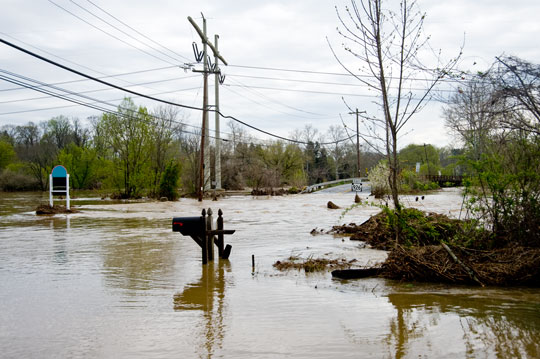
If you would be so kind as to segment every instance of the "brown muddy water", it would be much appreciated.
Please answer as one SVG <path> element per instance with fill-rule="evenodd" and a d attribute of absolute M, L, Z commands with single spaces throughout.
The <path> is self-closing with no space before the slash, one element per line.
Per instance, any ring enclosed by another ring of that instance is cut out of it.
<path fill-rule="evenodd" d="M 362 248 L 360 243 L 326 235 L 310 236 L 313 227 L 329 229 L 332 225 L 353 222 L 359 223 L 378 211 L 377 207 L 364 206 L 348 210 L 328 210 L 325 205 L 330 199 L 344 209 L 353 204 L 352 193 L 314 194 L 271 198 L 231 197 L 216 202 L 185 199 L 176 202 L 114 203 L 93 198 L 78 198 L 71 203 L 81 212 L 68 215 L 36 216 L 33 211 L 47 197 L 34 193 L 0 193 L 0 357 L 5 358 L 304 358 L 445 358 L 540 357 L 540 290 L 521 288 L 483 288 L 394 282 L 376 278 L 345 281 L 332 279 L 329 273 L 278 272 L 271 265 L 292 255 L 304 258 L 326 255 L 335 258 L 357 259 L 357 264 L 372 264 L 385 260 L 385 252 Z M 230 260 L 202 266 L 199 248 L 194 241 L 171 231 L 171 219 L 175 216 L 198 216 L 203 207 L 224 210 L 225 227 L 237 231 L 225 241 L 233 246 Z M 421 208 L 459 215 L 461 197 L 454 189 L 428 195 L 424 201 L 405 200 Z M 251 264 L 252 254 L 257 259 L 254 273 Z"/>

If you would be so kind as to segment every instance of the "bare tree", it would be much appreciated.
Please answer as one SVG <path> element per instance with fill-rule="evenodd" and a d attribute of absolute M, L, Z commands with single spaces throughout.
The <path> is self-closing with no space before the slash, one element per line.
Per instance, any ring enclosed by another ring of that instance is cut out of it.
<path fill-rule="evenodd" d="M 516 57 L 502 56 L 496 58 L 496 62 L 488 73 L 494 87 L 494 94 L 493 103 L 502 102 L 506 110 L 504 115 L 501 120 L 501 124 L 511 129 L 517 129 L 538 135 L 540 134 L 540 65 L 530 63 Z"/>
<path fill-rule="evenodd" d="M 378 99 L 377 104 L 382 118 L 374 114 L 364 116 L 364 138 L 372 143 L 377 142 L 384 147 L 390 170 L 389 181 L 393 203 L 399 214 L 401 208 L 398 196 L 398 176 L 399 172 L 398 153 L 398 136 L 410 119 L 422 109 L 430 98 L 430 94 L 438 82 L 450 73 L 461 56 L 461 52 L 457 57 L 443 63 L 440 58 L 440 54 L 433 53 L 436 62 L 430 64 L 431 69 L 424 65 L 420 55 L 420 50 L 431 50 L 423 33 L 424 14 L 418 11 L 416 1 L 402 0 L 394 11 L 384 0 L 351 0 L 351 5 L 342 12 L 336 7 L 337 14 L 340 24 L 338 31 L 346 41 L 343 48 L 355 59 L 354 66 L 346 65 L 337 55 L 330 45 L 336 59 L 350 74 L 377 94 Z M 425 88 L 421 91 L 415 90 L 421 84 Z"/>
<path fill-rule="evenodd" d="M 333 147 L 330 148 L 329 152 L 333 159 L 335 164 L 335 178 L 339 180 L 339 167 L 342 162 L 345 155 L 345 144 L 341 141 L 345 136 L 345 131 L 344 127 L 337 125 L 331 125 L 328 130 L 328 136 L 334 143 Z"/>
<path fill-rule="evenodd" d="M 451 96 L 448 105 L 444 107 L 443 111 L 445 118 L 445 124 L 472 154 L 475 159 L 479 159 L 481 155 L 485 150 L 490 137 L 498 127 L 497 118 L 501 111 L 495 109 L 495 104 L 493 101 L 493 87 L 486 77 L 480 76 L 468 81 Z"/>

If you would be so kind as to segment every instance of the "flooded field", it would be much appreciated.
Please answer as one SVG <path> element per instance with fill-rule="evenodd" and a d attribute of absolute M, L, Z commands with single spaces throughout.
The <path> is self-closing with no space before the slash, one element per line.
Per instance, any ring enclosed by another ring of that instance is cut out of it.
<path fill-rule="evenodd" d="M 353 203 L 354 193 L 320 193 L 271 198 L 231 197 L 216 202 L 185 199 L 176 202 L 114 203 L 96 198 L 78 198 L 71 202 L 80 212 L 68 215 L 36 216 L 33 211 L 40 202 L 46 202 L 46 195 L 35 193 L 0 193 L 0 356 L 4 358 L 61 358 L 65 357 L 144 358 L 382 358 L 540 357 L 540 290 L 523 288 L 483 288 L 394 282 L 376 278 L 346 281 L 334 280 L 329 273 L 279 272 L 272 267 L 273 263 L 293 255 L 303 258 L 324 256 L 357 260 L 360 265 L 377 263 L 384 260 L 386 252 L 362 248 L 361 243 L 325 235 L 310 236 L 312 228 L 327 229 L 336 224 L 362 222 L 379 211 L 377 207 L 367 206 L 346 210 Z M 197 216 L 207 207 L 223 209 L 226 229 L 235 229 L 237 233 L 224 239 L 233 246 L 230 261 L 217 260 L 205 266 L 201 265 L 200 249 L 193 240 L 171 231 L 171 219 L 175 216 Z M 424 200 L 406 199 L 405 204 L 458 217 L 462 201 L 456 189 L 428 194 Z M 338 210 L 326 209 L 329 199 L 343 208 Z M 252 254 L 257 264 L 252 273 Z"/>

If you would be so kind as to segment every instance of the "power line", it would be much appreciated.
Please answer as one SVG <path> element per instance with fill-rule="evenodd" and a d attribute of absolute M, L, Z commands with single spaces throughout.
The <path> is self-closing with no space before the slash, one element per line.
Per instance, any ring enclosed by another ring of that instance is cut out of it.
<path fill-rule="evenodd" d="M 318 84 L 327 85 L 345 86 L 356 87 L 364 87 L 367 85 L 361 84 L 355 84 L 335 82 L 306 80 L 290 78 L 282 78 L 259 76 L 255 76 L 236 74 L 227 73 L 227 77 L 237 77 L 257 79 L 279 81 L 293 82 L 300 83 Z M 421 91 L 425 89 L 417 88 L 411 88 L 410 90 Z M 437 90 L 444 92 L 455 92 L 452 90 Z"/>
<path fill-rule="evenodd" d="M 48 51 L 28 43 L 21 40 L 11 35 L 7 34 L 1 31 L 0 34 L 4 35 L 17 41 L 25 45 L 47 54 L 64 61 L 72 64 L 86 69 L 99 74 L 103 75 L 103 77 L 98 77 L 101 78 L 118 77 L 122 76 L 153 71 L 166 69 L 175 68 L 179 67 L 179 65 L 173 65 L 151 69 L 128 72 L 122 74 L 114 75 L 109 75 L 105 73 L 100 71 L 78 63 L 57 55 Z M 133 85 L 133 82 L 122 79 L 120 80 L 128 84 Z M 88 81 L 88 78 L 83 80 L 76 80 L 72 82 L 77 82 Z M 7 91 L 16 90 L 14 89 L 2 89 L 0 92 Z M 15 89 L 20 90 L 20 87 Z M 156 90 L 155 88 L 151 90 Z"/>
<path fill-rule="evenodd" d="M 239 87 L 246 87 L 254 89 L 260 89 L 271 90 L 291 92 L 299 92 L 304 93 L 323 94 L 329 95 L 348 96 L 361 97 L 374 98 L 378 98 L 378 96 L 374 95 L 355 94 L 345 93 L 339 93 L 323 91 L 307 90 L 284 88 L 267 87 L 261 86 L 250 86 L 244 85 L 246 86 L 234 85 L 224 84 L 224 86 Z"/>
<path fill-rule="evenodd" d="M 322 120 L 325 118 L 311 116 L 311 117 L 294 114 L 286 112 L 270 106 L 261 102 L 255 100 L 244 95 L 237 91 L 233 90 L 233 88 L 229 86 L 230 87 L 225 87 L 226 90 L 230 91 L 234 94 L 241 97 L 246 99 L 258 105 L 269 109 L 276 112 L 290 116 L 303 119 L 309 119 Z M 245 88 L 249 90 L 248 86 Z M 287 105 L 283 105 L 281 106 L 285 106 Z M 324 115 L 319 115 L 322 116 Z"/>
<path fill-rule="evenodd" d="M 96 18 L 102 22 L 110 26 L 123 34 L 136 41 L 169 58 L 173 60 L 174 61 L 178 61 L 178 59 L 169 55 L 161 50 L 154 47 L 140 40 L 128 33 L 98 16 L 92 12 L 81 5 L 72 0 L 68 0 L 73 4 L 92 16 Z"/>
<path fill-rule="evenodd" d="M 26 110 L 21 110 L 17 111 L 7 112 L 0 113 L 0 116 L 32 112 L 43 111 L 53 110 L 73 107 L 77 105 L 68 105 L 66 106 L 55 106 L 51 107 L 41 108 Z M 199 87 L 193 87 L 195 88 L 178 89 L 170 91 L 166 91 L 152 94 L 153 96 L 158 95 L 169 94 L 177 92 L 196 90 Z M 113 101 L 120 101 L 125 98 L 118 98 L 114 99 L 104 100 L 108 102 Z M 40 98 L 50 98 L 55 96 L 49 95 L 51 96 L 44 96 Z M 33 86 L 36 88 L 40 88 L 43 86 Z M 140 96 L 133 96 L 133 98 L 137 98 Z M 27 89 L 29 87 L 23 87 Z"/>
<path fill-rule="evenodd" d="M 127 27 L 136 33 L 162 48 L 167 50 L 172 53 L 180 57 L 189 61 L 191 61 L 192 60 L 180 54 L 161 44 L 157 42 L 140 32 L 121 20 L 99 6 L 93 2 L 89 0 L 87 0 L 89 3 L 120 23 Z"/>
<path fill-rule="evenodd" d="M 365 74 L 357 74 L 353 75 L 349 73 L 328 72 L 308 70 L 292 69 L 272 67 L 253 66 L 247 65 L 234 65 L 232 64 L 228 67 L 263 70 L 274 71 L 288 72 L 299 73 L 313 74 L 322 75 L 343 76 L 348 77 L 359 77 L 374 78 L 374 76 Z M 459 82 L 464 81 L 464 79 L 456 80 L 458 79 L 447 78 L 449 79 L 441 79 L 438 81 L 447 82 Z M 414 81 L 425 81 L 430 79 L 420 78 L 410 78 L 407 80 Z M 398 78 L 392 77 L 387 77 L 390 79 L 396 79 Z"/>
<path fill-rule="evenodd" d="M 143 73 L 163 70 L 166 69 L 176 68 L 178 66 L 167 66 L 165 67 L 134 71 L 111 75 L 101 76 L 103 77 L 96 77 L 100 79 L 108 78 L 112 78 L 130 75 Z M 67 84 L 85 82 L 90 80 L 88 79 L 77 79 L 79 80 L 74 80 L 51 83 L 54 85 L 62 85 Z M 0 89 L 0 92 L 4 92 L 20 90 L 22 87 L 12 87 L 14 88 Z M 151 84 L 153 82 L 144 83 L 137 83 L 127 82 L 133 86 L 138 86 L 147 84 Z M 191 75 L 193 76 L 188 76 L 180 79 L 184 79 L 196 77 L 198 75 Z M 169 80 L 162 80 L 158 81 L 154 81 L 154 82 L 167 81 L 171 81 Z M 179 80 L 179 78 L 173 80 Z"/>
<path fill-rule="evenodd" d="M 50 90 L 44 89 L 43 86 L 36 86 L 22 80 L 34 82 L 43 85 L 40 81 L 23 76 L 4 70 L 0 70 L 0 72 L 7 73 L 10 77 L 0 74 L 0 79 L 32 90 L 48 94 L 54 97 L 83 106 L 98 110 L 105 113 L 118 115 L 119 116 L 123 116 L 123 114 L 117 111 L 107 109 L 101 106 L 97 106 L 96 103 L 101 103 L 122 110 L 130 112 L 134 112 L 133 110 L 126 108 L 114 105 L 108 102 L 95 99 L 85 96 L 83 96 L 84 98 L 95 101 L 92 103 L 84 102 Z M 170 121 L 186 126 L 193 127 L 197 129 L 201 129 L 199 127 L 175 120 Z M 159 119 L 163 120 L 163 118 L 149 113 L 147 115 L 155 119 Z M 71 94 L 68 90 L 54 87 L 50 87 L 57 91 L 64 91 Z M 15 77 L 19 77 L 21 79 L 13 78 Z"/>
<path fill-rule="evenodd" d="M 17 85 L 29 89 L 50 95 L 51 96 L 73 103 L 77 106 L 78 105 L 98 110 L 104 113 L 120 116 L 124 116 L 125 114 L 99 106 L 95 105 L 97 103 L 102 103 L 112 107 L 130 112 L 136 112 L 130 109 L 118 106 L 118 107 L 105 101 L 96 100 L 92 103 L 83 102 L 43 88 L 43 86 L 36 86 L 12 77 L 20 77 L 25 80 L 42 84 L 40 81 L 29 78 L 4 70 L 0 70 L 0 72 L 8 73 L 10 77 L 0 74 L 0 79 Z M 196 130 L 201 130 L 201 127 L 176 120 L 169 119 L 170 121 L 184 126 L 192 127 Z M 235 143 L 251 144 L 255 141 L 263 142 L 263 139 L 252 138 L 249 142 L 234 140 Z M 147 115 L 155 119 L 164 120 L 164 118 L 155 115 L 151 113 L 147 113 Z M 198 136 L 201 134 L 199 133 L 192 132 L 181 129 L 180 132 L 182 132 Z M 230 141 L 228 140 L 209 135 L 210 138 L 226 142 Z M 69 91 L 64 89 L 56 88 L 54 89 L 58 91 Z M 231 133 L 221 132 L 227 135 L 231 136 Z M 261 146 L 269 146 L 266 144 L 262 143 Z"/>
<path fill-rule="evenodd" d="M 194 110 L 201 111 L 204 109 L 198 107 L 181 104 L 166 100 L 161 99 L 124 88 L 106 81 L 97 78 L 68 67 L 14 44 L 0 38 L 0 42 L 11 47 L 43 61 L 78 75 L 125 92 L 141 97 L 173 106 Z M 230 115 L 225 115 L 218 111 L 214 110 L 209 111 L 217 112 L 221 117 L 233 120 L 247 127 L 270 136 L 289 142 L 308 145 L 308 142 L 300 141 L 280 136 L 253 126 Z M 340 140 L 326 143 L 320 143 L 321 145 L 334 144 L 348 140 L 350 138 L 345 138 Z"/>
<path fill-rule="evenodd" d="M 100 28 L 74 13 L 60 5 L 51 0 L 46 0 L 55 6 L 59 8 L 83 22 L 97 30 L 125 44 L 154 58 L 172 65 L 178 65 L 155 55 L 128 42 L 123 40 L 116 36 Z"/>
<path fill-rule="evenodd" d="M 51 96 L 42 96 L 40 97 L 28 98 L 13 100 L 4 101 L 0 101 L 0 104 L 4 104 L 20 102 L 36 100 L 46 99 Z M 172 78 L 173 79 L 158 80 L 141 83 L 134 84 L 130 86 L 141 86 L 149 84 L 161 83 L 175 81 L 180 79 Z M 90 90 L 77 92 L 77 94 L 85 94 L 113 90 L 110 88 L 102 88 L 100 89 Z M 169 91 L 157 93 L 152 94 L 152 96 L 170 93 L 178 91 L 186 91 L 191 90 L 198 89 L 198 86 L 193 88 L 183 89 L 178 89 L 173 91 Z M 48 84 L 44 84 L 36 87 L 55 86 L 61 84 L 71 83 L 76 82 L 85 81 L 89 80 L 79 80 L 77 81 L 71 81 L 55 83 Z M 198 75 L 193 75 L 182 79 L 198 77 Z M 22 87 L 18 87 L 14 90 L 22 89 Z"/>

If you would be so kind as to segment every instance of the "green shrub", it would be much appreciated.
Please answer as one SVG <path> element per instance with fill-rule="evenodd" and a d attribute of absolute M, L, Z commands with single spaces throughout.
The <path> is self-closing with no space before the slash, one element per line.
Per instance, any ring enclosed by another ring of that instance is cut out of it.
<path fill-rule="evenodd" d="M 160 183 L 159 190 L 160 197 L 165 197 L 169 200 L 174 200 L 178 199 L 179 195 L 178 190 L 178 184 L 180 176 L 180 164 L 172 161 L 167 164 L 162 175 Z"/>

